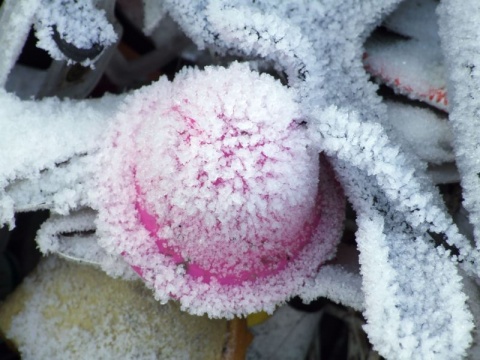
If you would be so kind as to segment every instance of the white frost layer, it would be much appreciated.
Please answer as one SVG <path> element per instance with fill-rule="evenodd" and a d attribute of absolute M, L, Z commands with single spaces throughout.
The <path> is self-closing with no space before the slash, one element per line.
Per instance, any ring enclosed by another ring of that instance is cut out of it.
<path fill-rule="evenodd" d="M 189 315 L 180 311 L 178 305 L 173 303 L 162 305 L 154 300 L 142 283 L 114 280 L 93 268 L 69 262 L 50 256 L 42 261 L 34 272 L 26 278 L 11 300 L 7 304 L 10 310 L 5 313 L 11 320 L 4 324 L 6 336 L 15 341 L 23 360 L 102 359 L 106 360 L 125 359 L 151 360 L 160 359 L 172 360 L 185 359 L 218 359 L 225 344 L 227 325 L 225 320 L 213 320 Z"/>
<path fill-rule="evenodd" d="M 472 333 L 473 340 L 472 345 L 469 350 L 466 358 L 471 359 L 476 359 L 480 358 L 480 330 L 477 324 L 480 324 L 480 289 L 478 279 L 473 279 L 462 272 L 460 273 L 463 277 L 463 285 L 465 294 L 468 298 L 467 303 L 474 318 L 475 328 Z"/>
<path fill-rule="evenodd" d="M 175 0 L 165 1 L 169 13 L 175 21 L 179 23 L 183 30 L 195 43 L 201 49 L 209 47 L 222 54 L 246 55 L 248 57 L 260 57 L 269 62 L 277 69 L 285 72 L 289 79 L 289 83 L 293 86 L 308 75 L 309 69 L 315 62 L 315 57 L 312 51 L 312 42 L 302 33 L 302 29 L 295 23 L 291 21 L 286 21 L 285 12 L 298 7 L 289 6 L 288 2 L 280 1 L 274 4 L 262 1 L 254 3 L 235 1 L 216 2 L 212 1 L 198 1 L 193 5 Z M 318 5 L 314 2 L 301 4 L 307 9 Z M 304 14 L 309 14 L 306 10 Z"/>
<path fill-rule="evenodd" d="M 382 16 L 392 10 L 399 0 L 379 1 L 302 1 L 301 3 L 289 1 L 262 1 L 248 2 L 232 0 L 221 3 L 213 1 L 198 1 L 191 5 L 177 0 L 164 1 L 171 16 L 200 48 L 210 47 L 221 53 L 240 54 L 250 57 L 260 57 L 271 62 L 277 70 L 287 73 L 290 86 L 297 86 L 305 99 L 304 106 L 324 106 L 332 103 L 371 108 L 378 101 L 373 84 L 369 83 L 361 62 L 362 44 L 369 30 L 380 22 Z M 345 96 L 353 89 L 360 91 L 363 101 Z M 366 105 L 368 99 L 372 103 Z"/>
<path fill-rule="evenodd" d="M 64 0 L 41 0 L 41 5 L 36 14 L 36 20 L 35 27 L 38 40 L 37 47 L 44 49 L 56 60 L 66 60 L 71 63 L 73 61 L 66 57 L 59 48 L 52 37 L 55 28 L 58 33 L 63 40 L 79 49 L 89 49 L 96 45 L 107 47 L 112 44 L 117 40 L 117 36 L 112 25 L 106 19 L 105 11 L 97 9 L 94 4 L 97 1 L 91 0 L 76 1 Z M 93 63 L 95 59 L 87 59 L 81 63 L 86 66 Z"/>
<path fill-rule="evenodd" d="M 438 44 L 413 39 L 409 40 L 388 41 L 378 38 L 374 38 L 366 44 L 366 52 L 364 63 L 368 71 L 381 82 L 393 88 L 396 92 L 415 100 L 423 101 L 441 110 L 448 111 L 448 100 L 446 94 L 446 85 L 444 74 L 443 58 Z"/>
<path fill-rule="evenodd" d="M 420 158 L 428 162 L 436 164 L 454 161 L 455 157 L 453 151 L 453 136 L 450 124 L 446 119 L 442 119 L 432 111 L 427 109 L 408 105 L 396 102 L 387 101 L 388 116 L 388 120 L 400 135 L 404 145 L 411 148 Z"/>
<path fill-rule="evenodd" d="M 440 34 L 449 76 L 449 91 L 451 102 L 450 120 L 455 134 L 454 145 L 458 168 L 462 178 L 462 183 L 464 200 L 463 204 L 470 214 L 470 222 L 474 227 L 475 239 L 478 247 L 480 243 L 480 154 L 479 140 L 480 116 L 480 103 L 478 94 L 480 87 L 480 29 L 479 25 L 480 3 L 476 1 L 458 1 L 442 2 L 439 7 L 439 16 Z"/>
<path fill-rule="evenodd" d="M 42 176 L 40 171 L 56 168 L 62 163 L 67 161 L 74 156 L 88 154 L 98 149 L 100 139 L 108 121 L 116 111 L 119 98 L 111 96 L 107 96 L 99 100 L 78 101 L 50 99 L 23 101 L 13 95 L 0 90 L 0 124 L 2 140 L 0 144 L 0 206 L 0 224 L 8 222 L 13 226 L 13 200 L 5 194 L 5 188 L 14 181 L 24 179 L 36 179 Z M 67 179 L 57 178 L 57 182 L 64 183 L 70 178 L 81 177 L 81 173 L 87 170 L 83 167 L 73 167 Z"/>
<path fill-rule="evenodd" d="M 91 179 L 93 178 L 92 155 L 83 155 L 81 156 L 74 156 L 64 163 L 59 164 L 51 169 L 44 169 L 37 175 L 23 179 L 19 179 L 14 181 L 5 188 L 6 196 L 10 198 L 14 201 L 14 208 L 15 212 L 33 211 L 41 209 L 49 209 L 56 213 L 65 215 L 69 213 L 70 209 L 91 205 L 88 197 L 93 185 Z"/>
<path fill-rule="evenodd" d="M 392 145 L 379 124 L 358 121 L 358 114 L 349 114 L 330 108 L 321 114 L 320 137 L 318 142 L 329 155 L 335 158 L 333 162 L 360 222 L 377 219 L 367 227 L 357 232 L 365 297 L 365 312 L 368 323 L 367 332 L 372 342 L 382 355 L 390 359 L 409 359 L 413 356 L 420 358 L 455 358 L 464 354 L 469 345 L 472 326 L 471 316 L 465 308 L 465 297 L 455 275 L 455 255 L 452 261 L 445 255 L 449 253 L 441 247 L 434 249 L 431 239 L 424 235 L 428 232 L 444 234 L 447 243 L 457 245 L 461 258 L 466 259 L 460 264 L 472 274 L 479 273 L 478 254 L 465 238 L 461 236 L 440 201 L 438 194 L 431 190 L 427 179 L 415 170 L 406 154 L 400 152 L 400 148 Z M 437 304 L 430 299 L 432 293 L 444 302 Z M 376 234 L 385 239 L 378 243 L 372 238 Z M 451 328 L 448 322 L 453 317 L 457 319 Z M 434 279 L 438 272 L 443 276 L 439 279 Z M 461 339 L 456 337 L 461 330 Z M 445 302 L 451 305 L 443 307 Z"/>
<path fill-rule="evenodd" d="M 468 240 L 460 234 L 446 210 L 438 194 L 430 190 L 431 183 L 421 173 L 417 173 L 404 153 L 400 152 L 399 146 L 391 144 L 383 128 L 377 123 L 361 122 L 357 113 L 346 113 L 335 108 L 331 107 L 322 112 L 321 116 L 323 124 L 319 124 L 316 131 L 312 129 L 311 136 L 325 153 L 348 163 L 363 171 L 369 176 L 374 177 L 379 188 L 389 201 L 390 207 L 403 214 L 405 218 L 412 227 L 421 231 L 430 231 L 441 234 L 445 234 L 448 243 L 459 248 L 459 260 L 469 259 L 463 264 L 476 273 L 480 272 L 480 264 L 478 260 L 478 252 L 474 251 Z M 360 187 L 353 196 L 361 195 L 362 191 Z"/>
<path fill-rule="evenodd" d="M 340 265 L 324 265 L 319 271 L 315 279 L 306 286 L 299 295 L 306 303 L 310 302 L 320 297 L 324 297 L 342 305 L 351 307 L 359 312 L 365 310 L 364 297 L 361 285 L 362 279 L 359 273 L 350 271 Z"/>
<path fill-rule="evenodd" d="M 365 296 L 367 323 L 365 327 L 369 337 L 377 350 L 388 359 L 456 359 L 465 355 L 472 338 L 470 333 L 474 327 L 471 314 L 467 310 L 466 302 L 467 298 L 462 291 L 462 281 L 454 264 L 444 255 L 437 254 L 420 236 L 413 241 L 409 239 L 408 232 L 397 232 L 385 226 L 383 219 L 379 216 L 368 217 L 362 214 L 358 219 L 359 228 L 358 241 Z"/>
<path fill-rule="evenodd" d="M 95 219 L 97 214 L 93 210 L 86 209 L 74 212 L 67 216 L 52 215 L 47 221 L 43 223 L 37 234 L 36 241 L 40 250 L 44 254 L 48 254 L 53 253 L 75 262 L 93 265 L 103 269 L 109 275 L 113 277 L 120 277 L 124 279 L 138 279 L 138 275 L 123 260 L 120 256 L 113 256 L 105 252 L 105 250 L 98 245 L 98 237 L 95 233 Z"/>

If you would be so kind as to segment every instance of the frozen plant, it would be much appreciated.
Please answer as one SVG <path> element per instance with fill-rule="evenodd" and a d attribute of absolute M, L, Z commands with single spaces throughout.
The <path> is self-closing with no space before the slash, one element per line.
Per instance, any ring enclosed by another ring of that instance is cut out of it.
<path fill-rule="evenodd" d="M 440 164 L 457 159 L 466 203 L 478 242 L 478 178 L 475 124 L 477 114 L 476 85 L 478 31 L 474 25 L 479 10 L 473 1 L 440 4 L 440 43 L 433 17 L 436 1 L 341 1 L 185 1 L 167 0 L 160 3 L 144 2 L 153 11 L 146 28 L 152 32 L 167 13 L 199 49 L 269 65 L 287 79 L 287 86 L 242 64 L 182 70 L 171 83 L 164 79 L 129 94 L 85 100 L 57 99 L 23 100 L 4 90 L 0 93 L 0 124 L 5 141 L 0 144 L 0 220 L 13 226 L 15 212 L 45 207 L 56 213 L 41 231 L 37 240 L 43 252 L 55 252 L 97 263 L 113 276 L 141 276 L 160 302 L 175 298 L 191 313 L 230 317 L 264 309 L 269 311 L 295 294 L 308 301 L 322 295 L 363 311 L 367 319 L 366 331 L 375 348 L 387 359 L 454 359 L 466 356 L 478 318 L 476 286 L 480 268 L 478 249 L 457 228 L 432 180 L 427 162 Z M 326 261 L 335 257 L 343 216 L 343 191 L 356 211 L 360 275 Z M 452 128 L 432 112 L 383 101 L 366 71 L 399 92 L 451 112 Z M 9 6 L 19 10 L 0 24 L 0 35 L 7 25 L 26 35 L 25 16 L 48 25 L 48 15 L 23 9 L 27 2 L 37 7 L 40 1 L 25 0 L 2 7 L 2 21 Z M 385 20 L 384 26 L 401 34 L 405 42 L 397 46 L 366 40 L 373 29 Z M 0 63 L 0 79 L 5 79 L 20 48 L 13 42 Z M 62 233 L 97 230 L 82 246 L 71 244 Z M 397 59 L 404 54 L 415 60 L 410 68 Z M 434 128 L 434 138 L 426 144 L 425 128 Z M 96 38 L 106 49 L 115 37 Z M 411 136 L 416 124 L 424 136 Z M 409 115 L 419 119 L 413 125 Z"/>

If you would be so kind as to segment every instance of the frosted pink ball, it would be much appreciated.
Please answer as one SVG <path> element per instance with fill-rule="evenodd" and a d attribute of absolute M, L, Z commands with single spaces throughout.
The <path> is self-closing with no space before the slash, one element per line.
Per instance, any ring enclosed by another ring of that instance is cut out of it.
<path fill-rule="evenodd" d="M 135 93 L 128 100 L 109 138 L 109 155 L 104 154 L 104 165 L 110 169 L 100 181 L 107 190 L 101 211 L 99 228 L 105 232 L 104 246 L 121 254 L 156 290 L 163 285 L 170 296 L 179 298 L 198 289 L 247 287 L 280 278 L 283 272 L 313 273 L 334 250 L 342 220 L 343 197 L 326 162 L 319 161 L 319 155 L 313 151 L 294 91 L 283 86 L 271 77 L 252 72 L 244 65 L 234 64 L 229 68 L 208 68 L 202 71 L 190 69 L 179 74 L 173 82 L 163 81 Z M 336 215 L 327 221 L 333 228 L 322 238 L 319 229 L 326 220 L 325 205 Z M 312 243 L 320 244 L 318 255 L 311 260 Z"/>

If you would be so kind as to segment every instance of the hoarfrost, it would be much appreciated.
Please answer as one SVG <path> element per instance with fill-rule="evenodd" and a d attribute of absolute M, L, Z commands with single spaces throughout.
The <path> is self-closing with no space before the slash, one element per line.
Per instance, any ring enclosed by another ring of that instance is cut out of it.
<path fill-rule="evenodd" d="M 478 3 L 473 1 L 442 3 L 439 8 L 440 26 L 440 32 L 445 59 L 448 68 L 449 80 L 448 86 L 451 102 L 450 120 L 454 131 L 454 144 L 458 167 L 462 177 L 462 187 L 464 191 L 464 206 L 469 212 L 470 223 L 474 225 L 474 235 L 478 247 L 480 243 L 480 187 L 480 150 L 478 144 L 478 131 L 480 124 L 480 103 L 477 99 L 477 95 L 480 84 L 480 77 L 478 71 L 480 67 L 479 46 L 480 32 L 478 26 L 478 12 L 480 8 Z"/>
<path fill-rule="evenodd" d="M 172 302 L 164 305 L 157 303 L 140 281 L 128 282 L 112 279 L 95 269 L 49 256 L 42 261 L 33 274 L 29 275 L 20 287 L 0 310 L 1 317 L 0 325 L 10 339 L 14 339 L 24 359 L 28 360 L 73 358 L 78 359 L 116 359 L 120 358 L 149 360 L 154 359 L 213 359 L 219 356 L 225 343 L 226 321 L 191 316 L 180 311 L 178 305 Z"/>
<path fill-rule="evenodd" d="M 172 83 L 164 79 L 130 94 L 120 106 L 121 98 L 107 97 L 99 101 L 24 101 L 4 92 L 0 93 L 0 126 L 12 141 L 0 146 L 0 189 L 0 221 L 12 223 L 15 210 L 42 206 L 67 214 L 78 205 L 98 209 L 97 226 L 98 244 L 109 254 L 123 257 L 154 291 L 156 299 L 164 303 L 173 295 L 189 313 L 231 317 L 261 310 L 270 311 L 296 293 L 311 301 L 317 293 L 366 311 L 368 336 L 383 356 L 391 359 L 428 358 L 449 359 L 464 356 L 471 341 L 472 319 L 457 268 L 478 279 L 480 254 L 456 228 L 426 170 L 426 161 L 440 163 L 451 160 L 449 126 L 426 110 L 382 101 L 364 68 L 396 91 L 451 112 L 454 151 L 462 178 L 466 207 L 473 225 L 480 222 L 478 150 L 476 138 L 478 74 L 478 29 L 475 15 L 480 10 L 474 1 L 441 3 L 439 12 L 442 47 L 439 48 L 433 1 L 405 1 L 386 21 L 384 26 L 408 38 L 391 45 L 374 38 L 363 48 L 367 35 L 401 3 L 397 0 L 345 1 L 191 1 L 165 0 L 145 24 L 152 29 L 166 10 L 198 48 L 271 64 L 281 77 L 286 74 L 289 87 L 234 62 L 229 68 L 212 67 L 182 71 Z M 316 269 L 334 256 L 342 222 L 342 195 L 329 162 L 358 216 L 357 244 L 361 255 L 362 295 L 358 276 L 335 264 Z M 55 218 L 43 228 L 55 237 L 62 231 Z M 61 245 L 49 236 L 38 239 L 48 251 Z M 73 216 L 63 218 L 71 229 L 84 230 Z M 445 78 L 448 82 L 450 105 L 446 99 Z M 55 141 L 43 141 L 52 135 Z"/>
<path fill-rule="evenodd" d="M 119 277 L 129 280 L 134 279 L 138 280 L 138 275 L 122 260 L 120 256 L 113 256 L 105 252 L 105 250 L 98 245 L 98 237 L 95 233 L 95 219 L 97 215 L 94 211 L 85 209 L 70 213 L 68 216 L 52 215 L 47 221 L 43 223 L 37 235 L 36 241 L 41 252 L 45 254 L 53 253 L 72 261 L 80 263 L 93 265 L 102 269 L 109 275 L 113 277 Z"/>
<path fill-rule="evenodd" d="M 96 1 L 92 0 L 79 1 L 65 0 L 42 0 L 37 12 L 35 25 L 38 41 L 37 46 L 49 52 L 52 57 L 57 60 L 66 60 L 69 62 L 78 61 L 85 65 L 89 65 L 93 64 L 98 54 L 93 57 L 87 56 L 87 59 L 73 59 L 65 55 L 62 47 L 66 47 L 70 46 L 85 51 L 96 47 L 100 50 L 107 47 L 112 44 L 118 39 L 112 25 L 107 20 L 104 10 L 100 10 L 95 7 Z M 69 45 L 58 45 L 65 43 Z"/>
<path fill-rule="evenodd" d="M 364 297 L 361 284 L 362 280 L 358 272 L 349 270 L 344 266 L 336 264 L 334 265 L 326 265 L 322 266 L 314 280 L 304 287 L 299 295 L 305 303 L 312 301 L 320 297 L 324 297 L 336 302 L 353 308 L 358 311 L 364 311 L 365 308 Z"/>
<path fill-rule="evenodd" d="M 393 229 L 382 217 L 375 214 L 371 216 L 362 214 L 358 219 L 359 228 L 358 241 L 365 293 L 367 324 L 365 328 L 376 349 L 389 359 L 435 358 L 452 359 L 466 355 L 466 350 L 472 341 L 469 333 L 473 328 L 473 318 L 467 310 L 466 297 L 462 292 L 462 282 L 455 266 L 445 255 L 434 252 L 424 237 L 406 227 L 402 229 L 395 225 Z"/>
<path fill-rule="evenodd" d="M 44 171 L 60 167 L 74 157 L 91 153 L 98 149 L 98 142 L 106 125 L 105 119 L 112 116 L 115 111 L 113 107 L 119 101 L 116 97 L 108 96 L 100 100 L 79 101 L 51 99 L 22 101 L 13 95 L 0 90 L 0 125 L 5 141 L 0 142 L 0 151 L 3 155 L 0 159 L 0 204 L 4 210 L 0 214 L 0 223 L 8 223 L 13 226 L 13 212 L 15 205 L 10 195 L 7 185 L 17 179 L 25 179 L 32 182 L 40 187 L 48 187 L 47 183 L 37 184 L 36 179 L 49 177 Z M 68 183 L 75 184 L 74 178 L 85 178 L 85 171 L 89 169 L 84 166 L 72 166 L 67 174 L 60 176 L 51 175 L 54 179 L 51 186 L 62 188 L 62 184 Z M 58 209 L 67 211 L 73 204 L 69 199 L 68 191 L 62 195 L 56 191 L 57 200 L 52 199 L 45 204 L 58 203 Z M 28 193 L 20 192 L 11 189 L 13 193 L 17 194 L 19 205 L 28 197 Z M 81 201 L 88 202 L 87 198 Z"/>
<path fill-rule="evenodd" d="M 448 110 L 448 101 L 446 91 L 446 82 L 444 71 L 443 59 L 438 32 L 437 18 L 434 13 L 437 3 L 431 0 L 420 1 L 416 0 L 409 0 L 403 2 L 395 12 L 385 20 L 383 25 L 394 34 L 375 34 L 367 41 L 363 58 L 366 69 L 380 82 L 392 87 L 395 92 L 405 95 L 414 100 L 420 100 L 444 111 Z"/>

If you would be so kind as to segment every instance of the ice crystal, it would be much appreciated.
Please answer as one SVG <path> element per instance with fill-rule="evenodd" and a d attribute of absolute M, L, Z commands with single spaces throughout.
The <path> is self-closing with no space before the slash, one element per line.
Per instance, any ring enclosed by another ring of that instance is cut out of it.
<path fill-rule="evenodd" d="M 164 0 L 160 5 L 146 0 L 145 30 L 151 34 L 162 18 L 171 17 L 197 46 L 188 55 L 193 60 L 207 56 L 242 59 L 250 63 L 182 70 L 172 82 L 162 79 L 125 96 L 108 96 L 98 100 L 22 100 L 4 91 L 0 92 L 0 123 L 5 139 L 0 146 L 0 221 L 13 223 L 14 212 L 46 207 L 66 217 L 46 224 L 38 241 L 46 251 L 56 251 L 63 245 L 61 231 L 86 231 L 84 219 L 79 222 L 77 208 L 89 207 L 98 212 L 92 250 L 84 252 L 73 246 L 60 250 L 75 257 L 92 257 L 108 271 L 121 275 L 121 266 L 113 270 L 108 261 L 126 261 L 144 280 L 162 303 L 174 296 L 188 312 L 230 317 L 262 309 L 269 311 L 295 294 L 310 300 L 322 295 L 364 311 L 367 321 L 366 331 L 375 348 L 387 359 L 433 358 L 446 359 L 465 357 L 478 311 L 465 294 L 474 297 L 480 268 L 478 250 L 453 221 L 431 176 L 431 165 L 441 166 L 456 161 L 464 190 L 464 207 L 468 210 L 477 244 L 479 240 L 478 100 L 478 4 L 472 0 L 441 2 L 438 26 L 434 12 L 438 2 L 413 0 L 324 1 L 195 1 Z M 337 180 L 357 214 L 360 273 L 326 261 L 334 256 L 341 226 L 343 198 Z M 382 100 L 371 78 L 410 98 L 402 103 Z M 0 65 L 0 80 L 6 79 L 19 45 L 12 43 Z M 422 101 L 444 112 L 435 112 L 411 105 L 410 100 Z M 37 11 L 37 21 L 49 28 L 50 15 Z M 253 70 L 266 67 L 285 83 Z M 105 45 L 114 38 L 110 37 L 91 40 Z M 367 37 L 383 21 L 383 31 Z M 25 35 L 24 22 L 12 22 Z M 31 13 L 19 9 L 18 19 Z"/>

